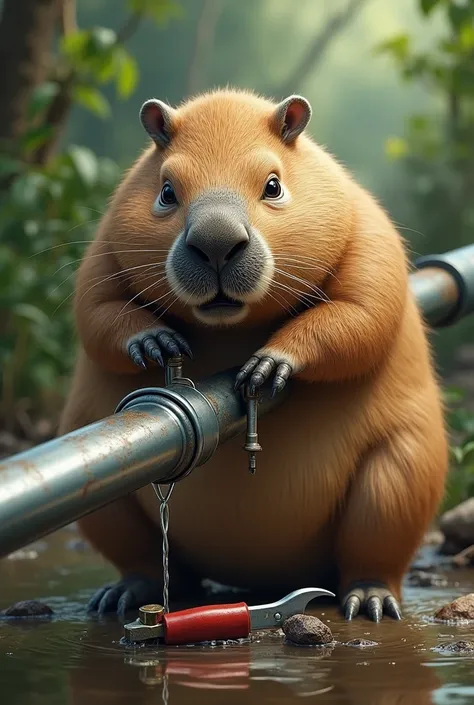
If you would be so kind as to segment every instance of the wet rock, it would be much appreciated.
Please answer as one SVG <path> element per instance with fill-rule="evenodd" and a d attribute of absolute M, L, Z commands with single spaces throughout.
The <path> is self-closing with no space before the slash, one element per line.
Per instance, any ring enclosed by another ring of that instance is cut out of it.
<path fill-rule="evenodd" d="M 427 546 L 439 546 L 443 544 L 444 540 L 444 536 L 442 532 L 438 530 L 431 530 L 424 535 L 423 544 Z"/>
<path fill-rule="evenodd" d="M 441 608 L 435 613 L 434 618 L 441 621 L 467 621 L 474 620 L 474 593 L 472 593 L 461 597 L 446 605 Z"/>
<path fill-rule="evenodd" d="M 452 565 L 458 568 L 462 568 L 471 566 L 474 562 L 474 545 L 469 546 L 469 547 L 458 553 L 452 557 Z"/>
<path fill-rule="evenodd" d="M 425 572 L 432 572 L 438 567 L 435 563 L 431 562 L 418 562 L 413 564 L 410 568 L 410 574 L 418 571 Z"/>
<path fill-rule="evenodd" d="M 452 540 L 445 540 L 443 544 L 438 549 L 440 555 L 447 556 L 452 556 L 458 553 L 461 547 L 458 543 Z"/>
<path fill-rule="evenodd" d="M 319 645 L 328 644 L 333 641 L 333 636 L 330 628 L 315 616 L 302 614 L 298 614 L 288 618 L 282 625 L 282 629 L 288 641 L 300 645 Z"/>
<path fill-rule="evenodd" d="M 442 552 L 446 554 L 449 550 L 455 553 L 474 544 L 474 498 L 470 498 L 452 509 L 443 514 L 439 522 L 440 528 L 445 538 L 445 542 L 442 548 Z"/>
<path fill-rule="evenodd" d="M 378 645 L 378 642 L 360 638 L 356 638 L 342 644 L 345 646 L 360 648 L 366 648 L 376 646 Z"/>
<path fill-rule="evenodd" d="M 50 616 L 54 614 L 53 610 L 47 605 L 39 601 L 29 600 L 25 601 L 20 601 L 5 609 L 0 611 L 0 615 L 6 617 L 40 617 Z"/>
<path fill-rule="evenodd" d="M 413 572 L 409 577 L 409 581 L 410 585 L 420 587 L 445 587 L 448 585 L 448 581 L 446 577 L 442 575 L 425 571 L 419 570 Z"/>
<path fill-rule="evenodd" d="M 89 543 L 80 538 L 74 538 L 67 542 L 66 545 L 67 549 L 75 551 L 82 552 L 87 551 L 89 547 Z"/>
<path fill-rule="evenodd" d="M 449 642 L 443 643 L 432 649 L 434 651 L 438 651 L 455 653 L 468 654 L 474 654 L 474 642 L 466 641 L 458 641 L 456 642 Z"/>
<path fill-rule="evenodd" d="M 7 556 L 7 560 L 15 561 L 22 560 L 35 560 L 38 556 L 38 551 L 31 549 L 27 550 L 23 549 L 19 549 L 19 550 L 12 553 Z"/>

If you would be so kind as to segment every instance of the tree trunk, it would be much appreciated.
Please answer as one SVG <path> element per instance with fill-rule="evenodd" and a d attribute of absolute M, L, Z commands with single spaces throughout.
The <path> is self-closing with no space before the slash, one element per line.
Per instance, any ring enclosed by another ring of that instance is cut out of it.
<path fill-rule="evenodd" d="M 194 52 L 191 61 L 189 70 L 187 91 L 190 96 L 203 89 L 206 81 L 209 57 L 213 52 L 216 28 L 219 19 L 224 7 L 224 0 L 203 0 L 201 13 L 196 28 Z"/>
<path fill-rule="evenodd" d="M 333 42 L 351 22 L 367 3 L 370 0 L 349 0 L 343 9 L 337 11 L 331 16 L 309 44 L 300 61 L 293 70 L 289 77 L 278 87 L 276 91 L 281 98 L 284 98 L 292 93 L 296 93 L 299 87 L 320 63 L 329 47 Z"/>
<path fill-rule="evenodd" d="M 50 54 L 56 23 L 59 18 L 62 0 L 4 0 L 0 26 L 0 142 L 11 148 L 13 142 L 20 137 L 25 127 L 26 114 L 30 98 L 36 86 L 46 79 L 50 66 Z"/>

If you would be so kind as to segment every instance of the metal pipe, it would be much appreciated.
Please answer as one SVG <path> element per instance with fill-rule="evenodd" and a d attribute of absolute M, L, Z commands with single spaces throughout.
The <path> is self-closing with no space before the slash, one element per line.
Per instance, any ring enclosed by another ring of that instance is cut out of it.
<path fill-rule="evenodd" d="M 180 360 L 175 360 L 167 373 L 167 388 L 140 389 L 127 396 L 118 406 L 115 415 L 0 462 L 0 557 L 5 555 L 83 516 L 120 497 L 152 482 L 167 483 L 181 479 L 208 460 L 219 445 L 244 432 L 246 424 L 246 407 L 241 395 L 232 391 L 237 369 L 217 374 L 198 383 L 196 388 L 191 381 L 181 377 Z M 474 245 L 441 255 L 421 258 L 416 264 L 420 270 L 410 275 L 410 283 L 425 319 L 433 326 L 446 326 L 474 311 Z M 262 389 L 258 410 L 260 416 L 282 402 L 291 389 L 291 380 L 285 392 L 272 399 L 268 389 Z"/>
<path fill-rule="evenodd" d="M 474 243 L 440 255 L 429 255 L 421 257 L 414 263 L 418 271 L 410 276 L 412 287 L 426 321 L 434 327 L 445 327 L 453 324 L 474 311 Z"/>
<path fill-rule="evenodd" d="M 181 479 L 209 459 L 219 444 L 243 432 L 246 424 L 246 408 L 241 395 L 232 392 L 238 368 L 207 378 L 195 388 L 184 379 L 175 378 L 169 387 L 136 390 L 121 401 L 115 415 L 11 457 L 0 463 L 0 558 L 151 482 L 167 483 Z M 279 395 L 272 399 L 269 390 L 263 390 L 258 412 L 263 415 L 280 402 Z M 246 458 L 243 451 L 243 473 Z"/>

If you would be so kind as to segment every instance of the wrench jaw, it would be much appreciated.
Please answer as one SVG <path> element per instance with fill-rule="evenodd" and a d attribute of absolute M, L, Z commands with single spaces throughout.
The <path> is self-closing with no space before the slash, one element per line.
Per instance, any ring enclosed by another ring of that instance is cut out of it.
<path fill-rule="evenodd" d="M 273 629 L 281 627 L 285 620 L 294 615 L 304 613 L 308 604 L 315 598 L 324 596 L 335 597 L 335 593 L 319 588 L 303 588 L 294 591 L 277 601 L 272 603 L 251 607 L 249 609 L 252 630 Z"/>

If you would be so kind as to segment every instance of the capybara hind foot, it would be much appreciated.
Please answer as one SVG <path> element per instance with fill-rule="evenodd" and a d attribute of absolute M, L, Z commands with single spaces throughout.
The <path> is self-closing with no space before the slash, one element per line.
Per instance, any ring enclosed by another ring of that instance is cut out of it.
<path fill-rule="evenodd" d="M 356 581 L 351 585 L 342 601 L 342 608 L 346 619 L 351 620 L 359 614 L 365 612 L 371 621 L 379 622 L 385 614 L 397 620 L 402 619 L 402 612 L 399 604 L 388 589 L 383 583 Z"/>

